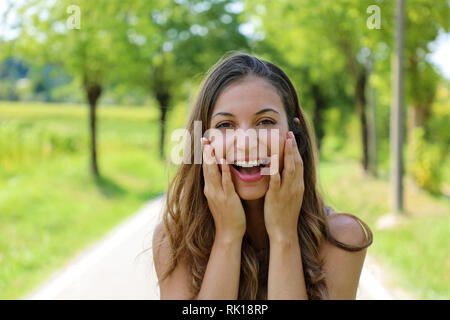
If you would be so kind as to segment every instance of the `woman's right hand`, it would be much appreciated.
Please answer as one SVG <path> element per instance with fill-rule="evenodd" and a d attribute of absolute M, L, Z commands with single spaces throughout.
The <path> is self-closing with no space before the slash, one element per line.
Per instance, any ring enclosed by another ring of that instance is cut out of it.
<path fill-rule="evenodd" d="M 229 164 L 222 158 L 222 175 L 219 171 L 218 165 L 215 158 L 214 149 L 206 138 L 202 138 L 202 145 L 203 161 L 202 165 L 205 184 L 204 187 L 204 194 L 207 199 L 208 205 L 214 220 L 216 231 L 216 236 L 223 237 L 229 239 L 242 238 L 246 230 L 246 216 L 240 198 L 235 190 L 231 176 Z"/>

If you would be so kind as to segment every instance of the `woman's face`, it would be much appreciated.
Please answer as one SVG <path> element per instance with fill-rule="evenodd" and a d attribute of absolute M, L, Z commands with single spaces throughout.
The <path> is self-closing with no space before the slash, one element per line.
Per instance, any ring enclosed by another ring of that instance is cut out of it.
<path fill-rule="evenodd" d="M 223 134 L 218 137 L 210 138 L 218 164 L 221 158 L 226 158 L 228 163 L 234 163 L 230 168 L 232 178 L 237 194 L 244 200 L 254 200 L 264 197 L 269 185 L 270 175 L 260 173 L 263 166 L 258 166 L 258 160 L 263 161 L 278 153 L 278 166 L 280 173 L 283 168 L 283 157 L 286 135 L 289 129 L 286 115 L 281 98 L 275 88 L 266 80 L 253 76 L 249 76 L 226 87 L 219 97 L 213 109 L 209 128 L 218 130 Z M 238 160 L 246 160 L 250 162 L 242 164 Z M 267 165 L 265 171 L 270 171 Z"/>

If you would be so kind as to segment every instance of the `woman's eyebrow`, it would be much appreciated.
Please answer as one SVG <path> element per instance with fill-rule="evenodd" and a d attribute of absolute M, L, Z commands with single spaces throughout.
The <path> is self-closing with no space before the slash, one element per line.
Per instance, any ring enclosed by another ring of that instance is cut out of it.
<path fill-rule="evenodd" d="M 225 112 L 218 112 L 211 117 L 214 118 L 214 117 L 219 115 L 228 116 L 234 117 L 235 116 L 231 113 Z"/>
<path fill-rule="evenodd" d="M 272 108 L 264 108 L 255 113 L 255 115 L 258 115 L 267 112 L 274 112 L 278 114 L 280 114 L 279 112 Z M 235 115 L 231 113 L 225 112 L 217 112 L 211 117 L 214 118 L 216 116 L 221 115 L 225 116 L 229 116 L 234 117 Z"/>
<path fill-rule="evenodd" d="M 271 111 L 272 112 L 276 112 L 274 113 L 280 114 L 279 112 L 272 108 L 266 108 L 262 109 L 254 114 L 257 115 L 267 112 Z"/>

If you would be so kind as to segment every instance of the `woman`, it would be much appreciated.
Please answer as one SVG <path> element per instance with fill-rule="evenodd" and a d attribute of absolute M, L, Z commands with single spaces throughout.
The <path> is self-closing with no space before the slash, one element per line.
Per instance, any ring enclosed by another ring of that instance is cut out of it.
<path fill-rule="evenodd" d="M 285 73 L 273 64 L 250 55 L 238 53 L 230 56 L 217 63 L 208 74 L 200 89 L 187 126 L 192 138 L 194 134 L 194 121 L 201 121 L 202 133 L 213 129 L 224 134 L 222 139 L 205 136 L 201 140 L 203 162 L 196 165 L 192 154 L 190 163 L 182 164 L 169 187 L 163 221 L 155 230 L 153 241 L 154 262 L 159 280 L 161 299 L 354 299 L 367 248 L 372 242 L 372 233 L 366 224 L 353 215 L 335 213 L 326 207 L 316 185 L 316 158 L 310 128 L 300 107 L 295 89 Z M 267 133 L 236 142 L 238 134 L 228 135 L 224 132 L 240 129 Z M 267 157 L 248 158 L 253 139 L 259 151 L 264 150 Z M 199 141 L 190 141 L 189 147 L 193 150 Z M 260 174 L 265 167 L 270 168 L 270 174 Z M 277 143 L 269 143 L 274 136 Z"/>

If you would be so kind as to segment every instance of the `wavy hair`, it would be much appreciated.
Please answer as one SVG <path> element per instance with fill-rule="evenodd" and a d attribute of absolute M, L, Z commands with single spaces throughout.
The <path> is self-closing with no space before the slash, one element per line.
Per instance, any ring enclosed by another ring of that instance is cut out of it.
<path fill-rule="evenodd" d="M 186 127 L 193 138 L 194 134 L 194 121 L 201 121 L 202 134 L 208 129 L 213 109 L 219 96 L 227 86 L 236 81 L 250 75 L 262 78 L 272 84 L 280 96 L 287 115 L 289 128 L 294 134 L 304 166 L 304 181 L 305 187 L 302 205 L 297 227 L 307 293 L 310 299 L 324 299 L 328 297 L 328 293 L 319 252 L 319 247 L 324 239 L 346 250 L 357 251 L 368 247 L 372 241 L 372 235 L 369 228 L 363 223 L 369 235 L 369 242 L 360 247 L 349 246 L 336 240 L 330 233 L 327 222 L 325 205 L 316 183 L 316 155 L 310 128 L 301 109 L 295 89 L 288 77 L 281 69 L 271 63 L 248 54 L 237 52 L 225 57 L 212 67 L 203 81 L 198 93 Z M 171 248 L 169 266 L 159 281 L 170 275 L 181 260 L 185 258 L 191 272 L 193 293 L 192 298 L 195 298 L 200 290 L 215 236 L 215 228 L 213 219 L 203 192 L 204 180 L 201 164 L 194 164 L 194 155 L 191 155 L 191 164 L 181 164 L 169 186 L 166 197 L 166 205 L 163 212 L 163 222 Z M 267 299 L 267 280 L 270 248 L 258 253 L 252 246 L 247 236 L 244 236 L 241 254 L 241 266 L 238 299 Z M 194 144 L 192 140 L 185 146 L 194 150 Z M 299 127 L 294 121 L 295 116 L 301 121 Z"/>

